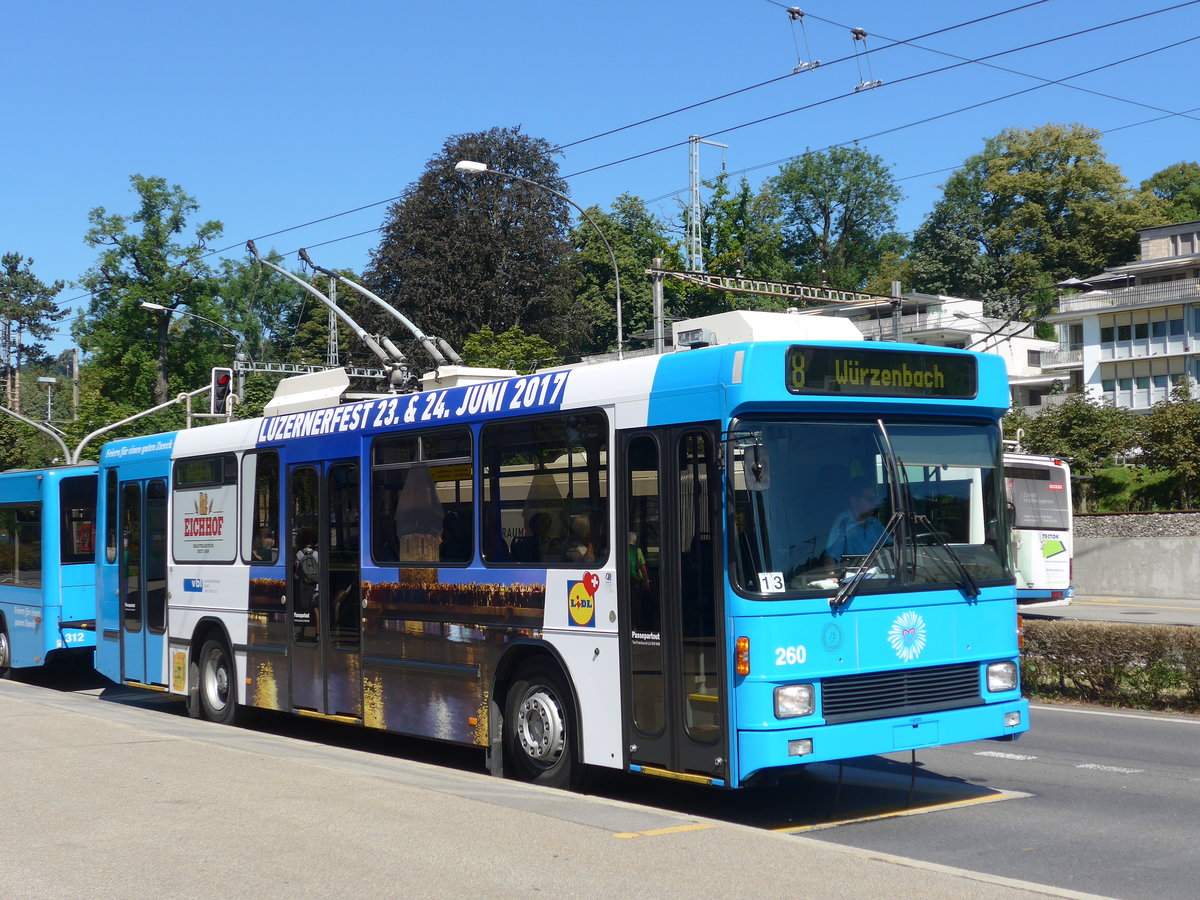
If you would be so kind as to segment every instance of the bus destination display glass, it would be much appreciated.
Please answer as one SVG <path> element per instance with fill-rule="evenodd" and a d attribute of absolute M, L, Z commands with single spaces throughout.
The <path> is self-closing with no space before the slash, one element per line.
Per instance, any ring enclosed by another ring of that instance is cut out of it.
<path fill-rule="evenodd" d="M 787 352 L 785 381 L 788 391 L 797 394 L 837 394 L 854 396 L 971 399 L 977 394 L 977 366 L 973 357 L 919 351 L 866 348 L 812 347 L 792 346 Z"/>

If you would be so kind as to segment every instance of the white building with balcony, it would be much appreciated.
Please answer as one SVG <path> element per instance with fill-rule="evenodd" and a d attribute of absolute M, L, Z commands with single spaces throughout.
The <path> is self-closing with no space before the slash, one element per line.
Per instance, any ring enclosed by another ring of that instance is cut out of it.
<path fill-rule="evenodd" d="M 1110 400 L 1118 406 L 1137 411 L 1149 409 L 1156 402 L 1169 399 L 1173 384 L 1186 377 L 1194 386 L 1200 378 L 1200 220 L 1138 230 L 1142 260 L 1110 268 L 1084 280 L 1070 279 L 1058 286 L 1070 292 L 1060 296 L 1057 311 L 1046 318 L 1056 326 L 1059 348 L 1042 360 L 1046 370 L 1083 387 L 1091 397 Z"/>

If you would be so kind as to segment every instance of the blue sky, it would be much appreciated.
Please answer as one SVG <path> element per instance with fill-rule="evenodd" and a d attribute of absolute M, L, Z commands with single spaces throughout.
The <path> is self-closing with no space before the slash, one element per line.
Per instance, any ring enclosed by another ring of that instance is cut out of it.
<path fill-rule="evenodd" d="M 777 82 L 567 148 L 558 159 L 576 203 L 606 207 L 621 193 L 638 194 L 663 216 L 676 217 L 688 186 L 688 153 L 684 144 L 617 165 L 609 164 L 706 134 L 730 148 L 702 148 L 702 175 L 745 172 L 755 187 L 792 155 L 854 140 L 890 164 L 906 197 L 900 208 L 900 229 L 914 230 L 931 208 L 949 171 L 1005 127 L 1079 122 L 1102 131 L 1108 156 L 1134 184 L 1174 162 L 1200 160 L 1196 85 L 1200 74 L 1200 4 L 1166 0 L 1044 0 L 901 3 L 873 0 L 803 3 L 803 28 L 774 0 L 642 0 L 419 3 L 363 0 L 185 4 L 120 0 L 99 4 L 51 1 L 8 5 L 0 65 L 6 116 L 0 147 L 0 249 L 34 257 L 34 272 L 45 281 L 77 279 L 98 257 L 83 241 L 89 209 L 132 213 L 131 174 L 156 175 L 181 186 L 201 203 L 199 218 L 223 221 L 229 256 L 243 256 L 243 241 L 393 198 L 415 180 L 449 135 L 511 124 L 560 146 L 776 78 Z M 321 265 L 362 270 L 387 207 L 381 204 L 257 242 L 288 254 L 306 246 Z M 1068 81 L 950 115 L 952 111 L 1045 84 L 1036 78 Z M 1054 38 L 1172 7 L 1177 9 L 1063 40 Z M 956 63 L 1034 44 L 1044 44 L 935 74 L 924 74 Z M 789 75 L 799 59 L 823 62 L 816 70 Z M 850 26 L 866 30 L 866 45 L 851 38 Z M 855 94 L 857 83 L 876 80 L 882 86 Z M 949 30 L 909 44 L 892 44 L 943 29 Z M 951 26 L 1026 6 L 973 25 Z M 80 295 L 68 286 L 61 301 Z"/>

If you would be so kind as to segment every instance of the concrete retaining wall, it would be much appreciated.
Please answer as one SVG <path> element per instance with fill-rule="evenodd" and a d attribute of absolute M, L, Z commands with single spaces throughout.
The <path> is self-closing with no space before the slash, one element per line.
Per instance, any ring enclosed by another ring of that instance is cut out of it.
<path fill-rule="evenodd" d="M 1074 583 L 1077 593 L 1087 595 L 1176 598 L 1200 597 L 1200 512 L 1079 516 L 1075 518 Z"/>

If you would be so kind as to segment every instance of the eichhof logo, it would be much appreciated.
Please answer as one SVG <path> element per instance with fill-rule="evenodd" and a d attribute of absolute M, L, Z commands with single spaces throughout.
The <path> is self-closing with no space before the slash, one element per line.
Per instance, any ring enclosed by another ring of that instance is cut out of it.
<path fill-rule="evenodd" d="M 223 515 L 219 515 L 207 493 L 201 492 L 198 498 L 193 504 L 196 515 L 184 517 L 184 538 L 209 537 L 221 537 L 223 528 Z"/>
<path fill-rule="evenodd" d="M 887 636 L 888 641 L 891 645 L 899 658 L 905 662 L 911 662 L 919 656 L 925 646 L 927 637 L 925 623 L 922 617 L 914 611 L 908 611 L 901 614 L 892 624 Z"/>

